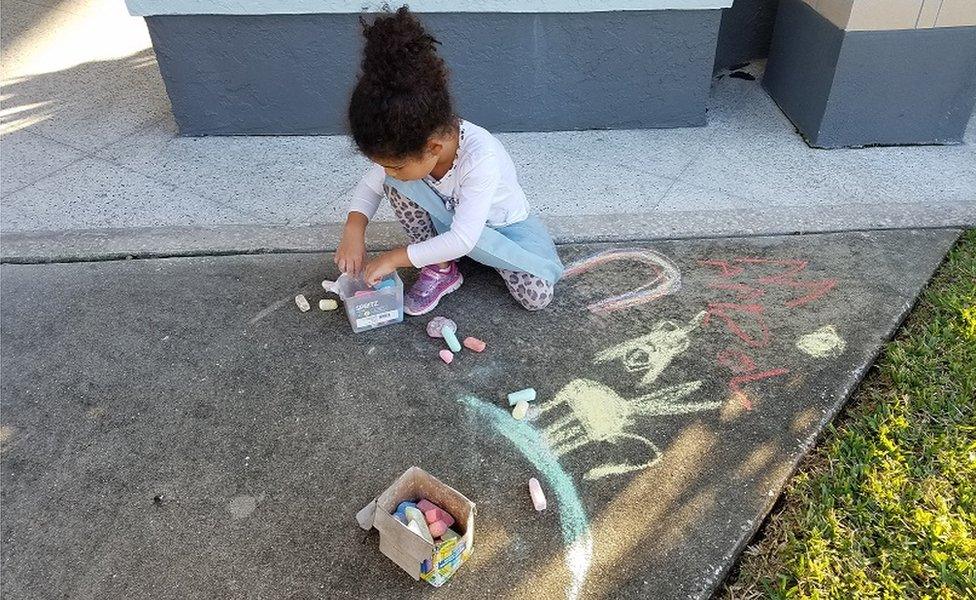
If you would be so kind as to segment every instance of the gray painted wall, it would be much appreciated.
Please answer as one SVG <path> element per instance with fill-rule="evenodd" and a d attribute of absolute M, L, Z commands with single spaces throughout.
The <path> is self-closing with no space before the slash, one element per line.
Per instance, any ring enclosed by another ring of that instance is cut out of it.
<path fill-rule="evenodd" d="M 772 37 L 779 0 L 735 0 L 731 8 L 724 9 L 721 22 L 717 44 L 714 69 L 719 70 L 735 64 L 767 57 Z"/>
<path fill-rule="evenodd" d="M 880 145 L 960 143 L 976 100 L 976 27 L 913 29 L 885 31 L 843 31 L 800 0 L 783 0 L 780 7 L 763 85 L 812 146 L 825 148 Z"/>
<path fill-rule="evenodd" d="M 806 136 L 816 138 L 825 109 L 844 36 L 844 32 L 820 15 L 804 2 L 797 0 L 784 0 L 779 6 L 776 26 L 771 44 L 771 53 L 762 78 L 762 84 L 783 111 Z"/>
<path fill-rule="evenodd" d="M 885 31 L 849 31 L 844 37 L 832 86 L 818 138 L 818 144 L 825 147 L 877 144 L 961 143 L 976 100 L 976 27 L 955 27 Z"/>
<path fill-rule="evenodd" d="M 463 116 L 495 131 L 537 131 L 607 128 L 641 128 L 703 125 L 721 12 L 715 9 L 552 14 L 458 13 L 423 14 L 419 16 L 443 44 L 441 50 L 453 73 L 454 93 Z M 181 133 L 189 135 L 232 134 L 329 134 L 345 132 L 345 111 L 361 53 L 357 14 L 309 14 L 305 15 L 167 15 L 146 17 L 150 33 Z"/>

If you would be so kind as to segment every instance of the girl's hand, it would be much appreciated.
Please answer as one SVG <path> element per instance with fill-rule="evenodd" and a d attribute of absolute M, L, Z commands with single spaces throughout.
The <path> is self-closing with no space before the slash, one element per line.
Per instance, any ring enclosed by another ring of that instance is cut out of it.
<path fill-rule="evenodd" d="M 348 220 L 334 258 L 335 262 L 341 272 L 359 276 L 365 264 L 366 255 L 365 246 L 365 221 L 365 216 L 358 213 L 351 213 Z"/>
<path fill-rule="evenodd" d="M 364 280 L 369 285 L 374 285 L 398 268 L 412 266 L 405 248 L 401 247 L 384 253 L 371 261 L 366 266 Z"/>

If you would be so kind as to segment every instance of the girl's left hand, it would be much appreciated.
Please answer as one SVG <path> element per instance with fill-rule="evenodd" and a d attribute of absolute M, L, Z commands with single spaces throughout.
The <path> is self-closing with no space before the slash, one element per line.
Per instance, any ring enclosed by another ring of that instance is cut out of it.
<path fill-rule="evenodd" d="M 365 282 L 369 285 L 374 285 L 391 273 L 402 267 L 407 267 L 413 265 L 410 261 L 405 248 L 399 248 L 385 252 L 376 258 L 367 263 L 364 276 Z"/>

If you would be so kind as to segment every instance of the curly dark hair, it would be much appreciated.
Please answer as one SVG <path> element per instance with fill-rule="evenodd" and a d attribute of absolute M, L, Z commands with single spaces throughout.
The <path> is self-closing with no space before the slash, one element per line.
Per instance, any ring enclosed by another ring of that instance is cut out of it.
<path fill-rule="evenodd" d="M 365 43 L 360 75 L 351 97 L 348 114 L 352 136 L 359 150 L 368 157 L 400 158 L 420 155 L 431 136 L 451 130 L 456 124 L 448 81 L 448 69 L 436 50 L 437 40 L 426 31 L 418 19 L 405 7 L 378 17 L 370 24 L 360 17 Z"/>

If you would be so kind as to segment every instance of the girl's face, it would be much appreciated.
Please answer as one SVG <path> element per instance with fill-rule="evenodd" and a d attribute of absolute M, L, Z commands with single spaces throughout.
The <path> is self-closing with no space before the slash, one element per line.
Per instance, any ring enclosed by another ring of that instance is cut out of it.
<path fill-rule="evenodd" d="M 452 143 L 451 133 L 443 135 L 437 135 L 430 138 L 424 151 L 418 156 L 413 156 L 397 158 L 370 157 L 372 161 L 384 167 L 386 174 L 401 181 L 419 180 L 429 175 L 439 163 L 446 165 L 453 161 L 456 148 Z"/>
<path fill-rule="evenodd" d="M 374 162 L 384 167 L 387 175 L 392 177 L 401 181 L 409 181 L 422 179 L 431 173 L 438 161 L 439 155 L 435 153 L 430 153 L 430 146 L 421 156 L 416 157 L 373 159 Z"/>

